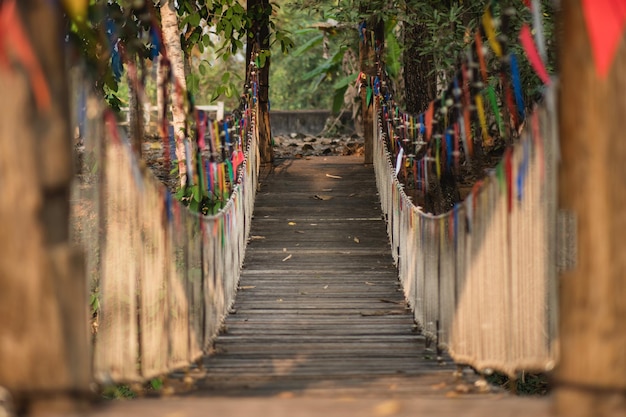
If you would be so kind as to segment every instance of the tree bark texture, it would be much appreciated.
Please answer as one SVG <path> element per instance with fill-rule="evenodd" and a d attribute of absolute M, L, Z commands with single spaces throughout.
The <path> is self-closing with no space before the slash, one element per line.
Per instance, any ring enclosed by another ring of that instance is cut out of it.
<path fill-rule="evenodd" d="M 267 56 L 264 67 L 258 69 L 258 107 L 258 117 L 257 121 L 259 133 L 259 150 L 261 163 L 270 163 L 274 160 L 271 136 L 271 129 L 269 111 L 269 80 L 270 64 L 271 58 Z M 254 19 L 251 30 L 253 37 L 248 37 L 248 41 L 246 51 L 246 61 L 248 69 L 253 50 L 256 44 L 259 51 L 269 51 L 270 47 L 270 34 L 269 27 L 270 5 L 268 0 L 248 0 L 247 5 L 249 14 L 251 12 Z"/>
<path fill-rule="evenodd" d="M 178 163 L 179 177 L 181 187 L 185 186 L 187 181 L 186 176 L 185 133 L 185 121 L 186 117 L 185 108 L 186 87 L 185 70 L 185 62 L 180 40 L 180 33 L 174 2 L 170 0 L 163 4 L 161 8 L 161 19 L 164 44 L 169 61 L 172 68 L 173 76 L 175 83 L 172 87 L 172 95 L 173 99 L 172 108 L 172 123 L 174 132 L 176 147 L 175 152 Z"/>
<path fill-rule="evenodd" d="M 427 55 L 421 57 L 418 50 L 420 43 L 431 41 L 425 38 L 428 34 L 424 25 L 420 24 L 411 25 L 407 24 L 404 31 L 404 44 L 408 46 L 403 53 L 405 97 L 405 104 L 407 112 L 414 114 L 418 114 L 426 110 L 430 102 L 435 99 L 437 81 L 435 76 L 430 74 L 433 69 L 434 64 L 432 58 Z"/>
<path fill-rule="evenodd" d="M 626 255 L 626 163 L 626 146 L 623 123 L 626 112 L 626 46 L 624 32 L 607 79 L 601 79 L 596 75 L 589 37 L 583 17 L 581 0 L 562 2 L 563 37 L 561 41 L 560 136 L 562 155 L 559 182 L 559 206 L 576 217 L 577 264 L 560 276 L 560 361 L 556 373 L 556 408 L 561 416 L 626 416 Z"/>
<path fill-rule="evenodd" d="M 142 145 L 145 134 L 144 105 L 140 90 L 133 80 L 128 77 L 129 97 L 129 133 L 133 150 L 135 154 L 139 158 L 141 158 L 142 152 Z M 138 73 L 136 77 L 140 77 Z"/>
<path fill-rule="evenodd" d="M 24 27 L 50 92 L 51 102 L 47 107 L 37 107 L 34 98 L 36 94 L 27 71 L 15 54 L 10 54 L 9 67 L 0 66 L 0 90 L 7 99 L 0 101 L 0 184 L 3 196 L 0 200 L 0 324 L 0 384 L 11 392 L 19 406 L 45 409 L 49 412 L 74 395 L 88 392 L 91 375 L 88 342 L 88 306 L 82 259 L 80 253 L 71 246 L 69 238 L 70 188 L 73 172 L 67 86 L 62 26 L 57 7 L 46 0 L 24 0 L 17 2 L 21 21 Z"/>
<path fill-rule="evenodd" d="M 361 97 L 361 106 L 363 127 L 364 145 L 364 163 L 369 164 L 373 163 L 373 143 L 374 121 L 373 104 L 367 102 L 367 85 L 371 87 L 369 78 L 377 76 L 377 65 L 374 45 L 372 43 L 371 30 L 375 31 L 374 42 L 379 42 L 384 45 L 384 21 L 374 21 L 374 19 L 369 19 L 367 26 L 368 30 L 365 35 L 365 39 L 360 42 L 359 47 L 359 64 L 360 72 L 367 78 L 362 80 Z"/>
<path fill-rule="evenodd" d="M 434 68 L 434 62 L 431 56 L 427 55 L 420 56 L 419 49 L 422 43 L 431 41 L 425 26 L 421 24 L 405 25 L 404 42 L 407 47 L 403 54 L 404 67 L 405 105 L 408 112 L 416 115 L 425 111 L 431 102 L 436 98 L 437 88 L 437 77 L 432 72 Z M 441 214 L 451 210 L 456 202 L 460 201 L 460 196 L 454 175 L 450 172 L 444 171 L 440 179 L 436 176 L 436 168 L 433 164 L 429 164 L 429 186 L 424 197 L 424 209 L 428 212 L 435 214 Z"/>

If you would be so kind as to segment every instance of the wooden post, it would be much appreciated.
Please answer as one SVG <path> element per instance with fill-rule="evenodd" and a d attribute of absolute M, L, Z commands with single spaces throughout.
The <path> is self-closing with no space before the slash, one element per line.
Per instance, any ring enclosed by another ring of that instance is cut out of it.
<path fill-rule="evenodd" d="M 0 65 L 0 89 L 6 99 L 0 101 L 0 185 L 2 189 L 0 209 L 0 385 L 8 389 L 19 408 L 28 412 L 61 412 L 76 408 L 76 398 L 88 393 L 91 374 L 88 346 L 88 312 L 86 287 L 81 256 L 71 247 L 69 232 L 69 194 L 73 171 L 66 73 L 64 54 L 64 38 L 58 6 L 46 0 L 16 0 L 18 16 L 12 19 L 23 27 L 43 73 L 51 101 L 47 106 L 37 108 L 35 97 L 41 97 L 43 89 L 36 90 L 16 52 L 9 47 L 9 67 Z M 2 46 L 15 45 L 10 33 Z M 8 7 L 5 1 L 0 7 Z"/>
<path fill-rule="evenodd" d="M 563 37 L 561 42 L 560 133 L 562 156 L 559 198 L 560 208 L 575 214 L 577 225 L 577 257 L 575 266 L 560 276 L 560 362 L 556 371 L 556 410 L 562 416 L 626 416 L 626 162 L 626 143 L 623 139 L 626 114 L 626 44 L 623 32 L 612 67 L 606 79 L 601 79 L 596 73 L 593 57 L 580 0 L 562 1 Z"/>

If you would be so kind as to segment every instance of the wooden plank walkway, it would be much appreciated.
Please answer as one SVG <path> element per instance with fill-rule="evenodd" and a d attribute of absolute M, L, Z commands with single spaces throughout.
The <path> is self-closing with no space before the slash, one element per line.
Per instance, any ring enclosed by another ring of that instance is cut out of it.
<path fill-rule="evenodd" d="M 453 376 L 454 365 L 445 357 L 438 361 L 434 352 L 426 347 L 424 338 L 415 332 L 412 316 L 404 303 L 379 206 L 372 167 L 362 165 L 362 157 L 318 157 L 309 159 L 283 161 L 270 172 L 263 173 L 239 292 L 231 315 L 226 320 L 224 332 L 215 343 L 214 353 L 203 360 L 203 367 L 178 376 L 178 381 L 186 380 L 194 389 L 180 398 L 139 400 L 101 410 L 96 416 L 147 414 L 165 416 L 229 415 L 307 416 L 325 414 L 329 417 L 342 415 L 413 415 L 456 416 L 461 411 L 469 417 L 497 411 L 499 416 L 547 415 L 548 401 L 515 398 L 505 393 L 473 394 L 460 391 L 475 391 L 470 377 L 460 381 Z"/>
<path fill-rule="evenodd" d="M 345 395 L 357 392 L 360 396 L 373 394 L 407 392 L 432 393 L 433 388 L 452 377 L 452 365 L 438 362 L 435 353 L 425 349 L 424 337 L 414 332 L 412 314 L 407 310 L 392 261 L 385 225 L 382 219 L 372 168 L 363 165 L 359 157 L 318 157 L 320 158 L 287 160 L 277 166 L 261 184 L 257 199 L 250 241 L 234 311 L 226 320 L 226 332 L 216 341 L 216 354 L 203 362 L 209 374 L 200 384 L 203 390 L 254 396 L 288 392 L 294 395 Z"/>

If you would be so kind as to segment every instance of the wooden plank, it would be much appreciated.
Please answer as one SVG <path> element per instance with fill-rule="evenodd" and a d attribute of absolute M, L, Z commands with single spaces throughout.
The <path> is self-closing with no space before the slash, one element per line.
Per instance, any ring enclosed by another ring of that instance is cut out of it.
<path fill-rule="evenodd" d="M 313 158 L 290 161 L 276 167 L 262 182 L 256 205 L 250 241 L 239 286 L 240 290 L 231 314 L 226 320 L 223 333 L 214 344 L 215 354 L 203 360 L 207 375 L 199 384 L 214 394 L 244 392 L 248 394 L 257 389 L 265 392 L 275 389 L 302 389 L 313 385 L 340 388 L 344 380 L 361 381 L 400 375 L 425 378 L 429 385 L 451 376 L 451 364 L 442 365 L 432 350 L 426 349 L 424 336 L 414 333 L 413 316 L 406 306 L 391 256 L 385 224 L 382 220 L 372 170 L 356 158 Z M 333 197 L 321 200 L 314 195 Z M 381 388 L 375 384 L 365 390 Z"/>

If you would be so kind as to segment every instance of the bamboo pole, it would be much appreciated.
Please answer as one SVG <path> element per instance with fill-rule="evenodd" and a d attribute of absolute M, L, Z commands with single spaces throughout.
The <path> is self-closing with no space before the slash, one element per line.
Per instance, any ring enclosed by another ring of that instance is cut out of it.
<path fill-rule="evenodd" d="M 48 104 L 36 105 L 45 89 L 33 87 L 33 72 L 24 71 L 25 64 L 15 49 L 11 49 L 9 66 L 0 66 L 0 90 L 6 99 L 0 101 L 0 182 L 2 190 L 0 211 L 0 385 L 8 389 L 19 409 L 31 412 L 58 412 L 76 408 L 76 398 L 88 392 L 91 372 L 88 350 L 88 317 L 85 282 L 81 255 L 71 246 L 69 238 L 69 194 L 73 172 L 62 26 L 57 7 L 46 0 L 17 0 L 18 17 L 11 20 L 22 26 L 44 77 L 50 100 Z M 6 45 L 22 45 L 9 30 Z M 8 7 L 8 1 L 0 5 Z"/>
<path fill-rule="evenodd" d="M 562 2 L 563 34 L 561 54 L 560 131 L 562 155 L 559 198 L 560 208 L 574 215 L 577 223 L 575 240 L 578 247 L 576 264 L 560 276 L 560 329 L 561 358 L 556 373 L 556 410 L 562 416 L 609 416 L 626 415 L 626 255 L 626 145 L 623 124 L 626 113 L 626 44 L 623 32 L 612 67 L 605 80 L 597 75 L 582 10 L 581 0 Z"/>

